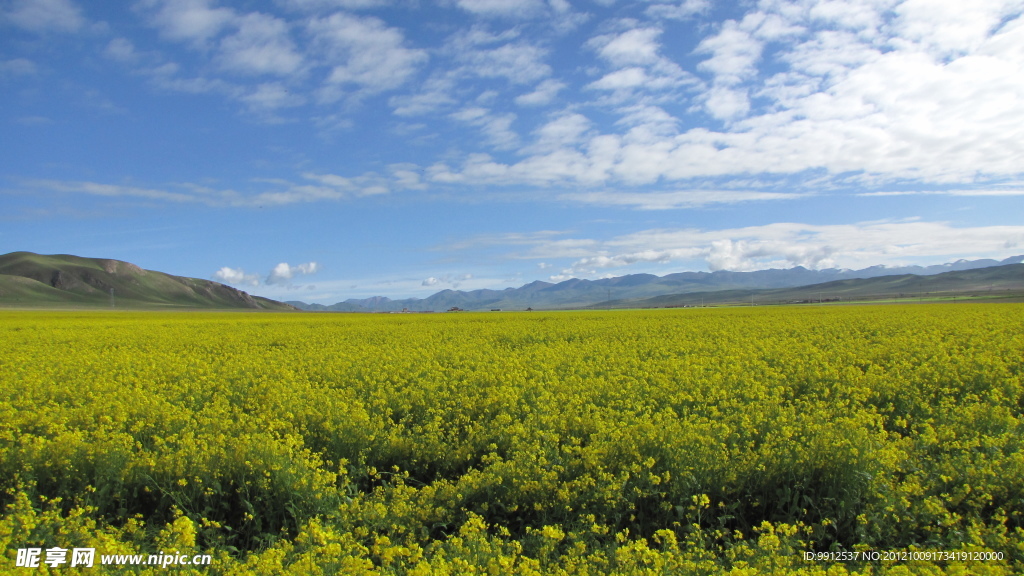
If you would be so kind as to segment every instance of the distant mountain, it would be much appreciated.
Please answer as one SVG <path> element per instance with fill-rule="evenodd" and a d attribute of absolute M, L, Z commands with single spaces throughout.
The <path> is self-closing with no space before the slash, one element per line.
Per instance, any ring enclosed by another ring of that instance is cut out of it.
<path fill-rule="evenodd" d="M 1013 298 L 1015 302 L 1024 298 L 1024 264 L 1016 263 L 982 268 L 952 271 L 931 275 L 900 274 L 861 279 L 847 279 L 796 287 L 768 289 L 738 289 L 663 295 L 649 298 L 620 300 L 592 305 L 587 308 L 642 308 L 675 307 L 726 304 L 768 304 L 828 302 L 858 300 L 920 300 L 956 296 Z"/>
<path fill-rule="evenodd" d="M 253 296 L 229 286 L 208 280 L 174 276 L 160 272 L 143 269 L 131 263 L 110 259 L 88 258 L 70 255 L 41 255 L 28 252 L 14 252 L 0 256 L 0 306 L 35 307 L 65 306 L 84 307 L 127 308 L 189 308 L 279 310 L 296 310 L 292 306 L 264 298 Z"/>
<path fill-rule="evenodd" d="M 444 290 L 423 299 L 416 298 L 393 300 L 383 297 L 363 299 L 350 299 L 331 305 L 309 304 L 294 300 L 287 303 L 305 310 L 361 312 L 386 311 L 442 311 L 457 307 L 467 310 L 582 308 L 601 305 L 610 301 L 630 301 L 660 296 L 733 290 L 760 290 L 788 288 L 835 281 L 901 275 L 926 276 L 1024 262 L 1024 254 L 999 261 L 990 259 L 962 260 L 943 265 L 894 267 L 875 266 L 859 270 L 828 269 L 812 270 L 801 267 L 744 272 L 719 271 L 713 272 L 682 272 L 659 277 L 651 274 L 636 274 L 598 280 L 572 279 L 557 283 L 536 281 L 517 288 L 466 291 Z"/>

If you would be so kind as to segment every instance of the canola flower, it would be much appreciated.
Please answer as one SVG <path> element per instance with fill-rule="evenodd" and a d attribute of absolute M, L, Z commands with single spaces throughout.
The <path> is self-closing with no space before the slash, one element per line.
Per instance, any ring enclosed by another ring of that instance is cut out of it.
<path fill-rule="evenodd" d="M 1024 306 L 990 304 L 483 314 L 371 315 L 203 313 L 0 312 L 0 541 L 13 571 L 18 548 L 92 547 L 106 554 L 209 554 L 214 560 L 202 568 L 175 567 L 184 574 L 1010 574 L 1024 571 Z M 61 574 L 123 573 L 103 567 L 63 568 Z M 133 567 L 133 574 L 166 573 L 163 568 Z"/>

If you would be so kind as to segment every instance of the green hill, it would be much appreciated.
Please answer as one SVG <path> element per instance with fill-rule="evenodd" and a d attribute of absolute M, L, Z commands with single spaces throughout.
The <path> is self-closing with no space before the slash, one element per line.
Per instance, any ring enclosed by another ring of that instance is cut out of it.
<path fill-rule="evenodd" d="M 645 308 L 732 304 L 782 304 L 826 302 L 871 301 L 945 300 L 954 298 L 1020 300 L 1024 297 L 1024 264 L 1018 263 L 967 270 L 955 271 L 926 276 L 907 274 L 858 279 L 846 279 L 797 287 L 753 290 L 723 290 L 670 294 L 649 298 L 616 300 L 590 306 L 590 308 Z"/>
<path fill-rule="evenodd" d="M 42 255 L 29 252 L 14 252 L 0 256 L 0 307 L 107 307 L 138 309 L 191 308 L 220 309 L 295 310 L 292 306 L 256 296 L 213 281 L 175 276 L 156 271 L 145 270 L 131 263 L 111 259 L 87 258 L 70 255 Z"/>

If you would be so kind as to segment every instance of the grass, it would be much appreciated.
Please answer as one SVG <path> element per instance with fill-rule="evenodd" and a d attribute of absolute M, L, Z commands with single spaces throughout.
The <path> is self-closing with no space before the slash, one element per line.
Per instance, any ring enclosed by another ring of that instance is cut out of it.
<path fill-rule="evenodd" d="M 85 258 L 68 255 L 42 255 L 25 252 L 16 252 L 0 256 L 0 306 L 23 308 L 66 308 L 171 309 L 175 308 L 206 309 L 259 308 L 289 310 L 288 306 L 263 298 L 250 296 L 233 288 L 207 280 L 174 276 L 156 271 L 144 270 L 132 264 L 115 260 Z"/>

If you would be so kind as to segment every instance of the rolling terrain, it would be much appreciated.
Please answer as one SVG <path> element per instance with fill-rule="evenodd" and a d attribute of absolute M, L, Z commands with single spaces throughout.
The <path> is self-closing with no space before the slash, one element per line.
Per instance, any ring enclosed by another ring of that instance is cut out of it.
<path fill-rule="evenodd" d="M 253 295 L 214 281 L 176 276 L 143 269 L 131 263 L 109 259 L 16 252 L 0 255 L 0 307 L 49 308 L 78 308 L 169 309 L 178 308 L 333 311 L 353 312 L 444 311 L 454 307 L 467 310 L 676 307 L 748 303 L 773 304 L 867 300 L 930 300 L 947 298 L 1024 299 L 1024 256 L 1002 260 L 964 260 L 939 266 L 895 268 L 873 267 L 861 270 L 809 270 L 801 267 L 750 272 L 686 272 L 661 276 L 638 274 L 595 280 L 571 279 L 556 284 L 540 281 L 501 290 L 443 290 L 427 298 L 393 300 L 383 297 L 351 299 L 332 305 L 280 302 Z"/>
<path fill-rule="evenodd" d="M 70 255 L 42 255 L 29 252 L 14 252 L 0 256 L 0 306 L 36 308 L 55 307 L 140 309 L 198 308 L 204 309 L 295 310 L 292 306 L 268 299 L 251 295 L 243 291 L 213 281 L 176 276 L 157 271 L 145 270 L 131 263 L 111 259 L 87 258 Z"/>
<path fill-rule="evenodd" d="M 907 274 L 835 281 L 790 288 L 751 290 L 726 290 L 664 295 L 650 298 L 611 301 L 593 305 L 589 308 L 645 308 L 754 303 L 758 305 L 864 301 L 929 301 L 957 299 L 978 299 L 1008 301 L 1020 301 L 1024 296 L 1024 264 L 1009 264 L 1000 266 L 949 272 L 928 276 Z"/>
<path fill-rule="evenodd" d="M 799 287 L 827 283 L 839 283 L 827 288 L 849 296 L 855 293 L 867 294 L 901 292 L 916 292 L 910 280 L 903 280 L 904 286 L 884 286 L 892 280 L 885 280 L 878 284 L 865 284 L 862 290 L 856 282 L 860 279 L 933 276 L 947 274 L 931 291 L 971 289 L 969 283 L 960 288 L 938 288 L 943 283 L 969 281 L 970 276 L 960 277 L 957 272 L 1024 263 L 1024 256 L 1016 256 L 999 261 L 990 259 L 964 260 L 940 265 L 896 267 L 875 266 L 859 270 L 845 270 L 835 269 L 813 270 L 801 267 L 743 272 L 724 271 L 708 272 L 684 272 L 665 275 L 637 274 L 595 280 L 571 279 L 556 283 L 535 281 L 517 288 L 498 290 L 485 289 L 469 291 L 443 290 L 423 299 L 417 298 L 394 300 L 384 297 L 348 300 L 331 305 L 312 304 L 292 300 L 287 303 L 304 310 L 351 312 L 422 311 L 443 311 L 456 307 L 467 310 L 565 309 L 612 306 L 635 307 L 675 305 L 677 300 L 689 302 L 683 295 L 695 297 L 698 304 L 701 297 L 713 293 L 712 299 L 718 303 L 746 299 L 767 289 L 766 295 L 776 300 L 799 300 L 811 298 L 810 293 L 791 290 Z"/>

